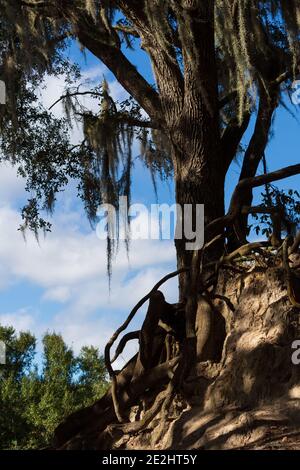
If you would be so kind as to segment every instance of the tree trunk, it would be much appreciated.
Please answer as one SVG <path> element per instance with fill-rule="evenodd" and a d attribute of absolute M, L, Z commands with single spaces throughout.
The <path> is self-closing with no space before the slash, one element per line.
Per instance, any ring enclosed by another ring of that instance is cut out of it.
<path fill-rule="evenodd" d="M 212 153 L 210 153 L 211 158 L 204 158 L 204 155 L 199 155 L 193 158 L 187 159 L 182 165 L 178 166 L 175 177 L 176 191 L 176 202 L 180 207 L 183 215 L 185 209 L 185 205 L 192 205 L 193 225 L 192 224 L 193 232 L 196 228 L 196 204 L 204 204 L 204 224 L 206 225 L 213 220 L 224 215 L 224 190 L 225 174 L 221 171 L 216 171 L 220 165 L 216 164 Z M 192 241 L 186 239 L 184 227 L 181 230 L 183 237 L 175 240 L 178 269 L 190 266 L 193 253 L 193 250 L 186 250 L 186 244 Z M 186 296 L 186 285 L 187 277 L 184 272 L 179 279 L 179 291 L 181 302 Z M 216 247 L 215 249 L 207 255 L 212 259 L 218 257 L 218 251 Z M 183 225 L 183 220 L 180 224 Z"/>
<path fill-rule="evenodd" d="M 183 208 L 184 204 L 192 204 L 195 212 L 197 204 L 204 204 L 205 224 L 224 214 L 224 193 L 225 167 L 220 145 L 220 133 L 218 95 L 218 82 L 215 52 L 214 12 L 213 2 L 196 2 L 189 0 L 182 3 L 180 34 L 183 46 L 182 51 L 185 71 L 182 98 L 179 110 L 170 108 L 167 98 L 163 103 L 172 149 L 172 156 L 174 165 L 176 192 L 176 202 Z M 191 265 L 192 252 L 185 249 L 186 239 L 176 240 L 177 262 L 179 268 Z M 179 282 L 180 299 L 185 298 L 185 284 L 187 276 L 182 275 Z M 166 86 L 164 81 L 162 88 Z"/>

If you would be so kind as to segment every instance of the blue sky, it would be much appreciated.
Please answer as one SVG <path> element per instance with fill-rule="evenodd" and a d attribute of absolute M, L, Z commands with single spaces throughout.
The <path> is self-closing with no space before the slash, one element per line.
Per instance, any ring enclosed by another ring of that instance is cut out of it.
<path fill-rule="evenodd" d="M 24 181 L 16 177 L 15 169 L 2 165 L 0 175 L 0 323 L 13 325 L 18 330 L 30 329 L 39 339 L 47 330 L 61 332 L 69 345 L 73 346 L 77 352 L 83 344 L 93 344 L 102 350 L 111 334 L 125 318 L 133 306 L 153 285 L 159 278 L 175 268 L 175 253 L 172 241 L 144 240 L 132 241 L 129 264 L 124 246 L 121 248 L 113 267 L 112 289 L 109 295 L 106 273 L 106 261 L 105 242 L 99 240 L 87 221 L 80 202 L 74 196 L 74 184 L 59 197 L 52 223 L 53 231 L 38 244 L 32 235 L 28 234 L 26 243 L 17 229 L 21 221 L 20 209 L 25 203 Z M 274 134 L 266 152 L 269 170 L 299 162 L 299 123 L 281 108 L 277 111 L 274 127 Z M 98 84 L 102 81 L 103 73 L 109 83 L 112 96 L 121 101 L 127 94 L 103 65 L 88 53 L 83 57 L 76 44 L 72 44 L 69 53 L 71 59 L 80 63 L 85 77 Z M 134 170 L 133 183 L 133 201 L 149 204 L 156 202 L 150 176 L 140 162 Z M 45 90 L 40 90 L 40 95 L 45 106 L 50 106 L 60 95 L 64 87 L 63 79 L 47 77 Z M 127 55 L 149 81 L 153 82 L 151 67 L 144 52 L 126 51 Z M 226 198 L 227 204 L 239 175 L 239 161 L 231 165 L 226 184 Z M 159 202 L 173 202 L 173 185 L 159 184 Z M 163 287 L 168 301 L 177 301 L 177 282 L 176 278 Z M 281 188 L 299 187 L 300 177 L 295 177 L 280 183 Z M 132 325 L 135 330 L 143 319 L 143 308 Z M 124 355 L 123 360 L 138 347 L 133 343 Z M 59 117 L 62 113 L 61 105 L 54 107 L 54 113 Z M 74 141 L 80 137 L 80 128 L 73 131 Z M 133 151 L 137 155 L 139 150 L 136 144 Z M 87 101 L 92 107 L 94 103 Z"/>

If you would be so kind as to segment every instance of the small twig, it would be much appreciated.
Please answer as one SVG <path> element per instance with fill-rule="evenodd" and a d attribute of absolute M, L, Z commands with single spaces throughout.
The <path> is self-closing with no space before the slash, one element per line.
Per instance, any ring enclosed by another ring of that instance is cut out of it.
<path fill-rule="evenodd" d="M 102 93 L 90 91 L 81 91 L 83 92 L 78 91 L 77 92 L 67 93 L 63 95 L 60 96 L 48 109 L 50 110 L 55 106 L 61 101 L 69 97 L 79 96 L 88 95 L 99 97 L 102 97 L 103 95 Z"/>

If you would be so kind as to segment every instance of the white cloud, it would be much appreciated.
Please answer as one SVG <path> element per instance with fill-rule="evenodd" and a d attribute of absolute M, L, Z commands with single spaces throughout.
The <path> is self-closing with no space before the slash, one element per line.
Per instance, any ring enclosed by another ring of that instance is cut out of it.
<path fill-rule="evenodd" d="M 34 325 L 34 319 L 33 315 L 29 311 L 29 309 L 24 308 L 12 313 L 0 313 L 0 324 L 4 326 L 13 326 L 17 332 L 31 330 Z"/>
<path fill-rule="evenodd" d="M 32 306 L 10 313 L 0 313 L 0 323 L 14 326 L 18 331 L 29 329 L 39 337 L 47 330 L 61 332 L 66 342 L 74 347 L 76 353 L 84 344 L 93 344 L 102 350 L 112 333 L 124 320 L 135 303 L 151 289 L 158 279 L 175 267 L 175 251 L 172 241 L 146 240 L 132 240 L 128 262 L 125 248 L 121 247 L 113 267 L 112 289 L 109 294 L 106 270 L 106 242 L 98 239 L 95 232 L 89 229 L 82 208 L 74 210 L 74 196 L 72 188 L 63 194 L 59 199 L 53 222 L 53 231 L 38 243 L 32 234 L 27 234 L 25 243 L 21 234 L 17 229 L 21 222 L 20 212 L 13 209 L 17 200 L 24 197 L 24 180 L 16 178 L 16 171 L 12 167 L 2 165 L 0 175 L 0 290 L 13 285 L 16 297 L 28 283 L 43 290 L 39 298 L 32 298 Z M 49 108 L 65 90 L 64 79 L 55 77 L 46 77 L 44 90 L 39 90 L 43 104 Z M 100 83 L 107 72 L 106 68 L 100 65 L 86 70 L 83 74 L 83 89 L 89 89 L 88 80 L 94 84 Z M 109 82 L 111 94 L 115 100 L 123 100 L 128 96 L 124 89 L 114 80 Z M 162 287 L 169 301 L 176 301 L 177 289 L 177 278 Z M 137 329 L 143 320 L 146 305 L 137 314 L 129 329 Z M 123 355 L 123 361 L 136 352 L 137 346 L 136 342 L 131 342 Z M 97 101 L 89 97 L 82 97 L 84 104 L 96 112 L 98 106 Z M 72 138 L 75 143 L 82 137 L 82 131 L 75 127 Z M 58 117 L 62 117 L 63 111 L 61 103 L 53 108 L 53 113 Z M 143 214 L 132 223 L 143 227 Z M 45 314 L 50 303 L 52 307 L 50 315 Z M 116 367 L 121 364 L 121 358 Z"/>
<path fill-rule="evenodd" d="M 106 276 L 106 243 L 96 237 L 95 232 L 85 233 L 80 232 L 80 227 L 75 228 L 62 221 L 59 228 L 54 221 L 55 230 L 37 243 L 32 233 L 27 234 L 25 244 L 21 234 L 17 229 L 20 222 L 19 213 L 9 208 L 0 208 L 0 229 L 1 233 L 0 258 L 2 265 L 6 266 L 6 274 L 19 277 L 33 282 L 45 288 L 52 288 L 64 286 L 74 286 L 93 279 Z M 132 269 L 139 269 L 156 264 L 158 259 L 161 264 L 171 262 L 174 255 L 173 242 L 161 242 L 157 240 L 133 240 L 131 244 L 130 263 Z M 126 251 L 123 246 L 118 254 L 114 270 L 117 275 L 121 272 L 125 273 L 128 269 L 128 263 Z"/>
<path fill-rule="evenodd" d="M 59 301 L 57 302 L 63 303 L 67 302 L 70 299 L 71 295 L 71 291 L 69 287 L 65 286 L 60 286 L 49 289 L 48 289 L 43 296 L 43 299 L 46 300 Z"/>
<path fill-rule="evenodd" d="M 8 205 L 12 205 L 10 204 L 17 199 L 24 197 L 25 193 L 25 183 L 24 179 L 17 175 L 17 168 L 6 162 L 0 162 L 0 206 Z"/>
<path fill-rule="evenodd" d="M 34 333 L 40 334 L 47 329 L 61 332 L 68 344 L 72 343 L 77 353 L 83 344 L 93 344 L 102 349 L 114 330 L 124 321 L 132 307 L 152 288 L 154 284 L 170 270 L 175 268 L 173 241 L 143 240 L 132 241 L 128 262 L 126 250 L 121 248 L 113 268 L 112 290 L 109 294 L 106 270 L 106 251 L 105 242 L 98 239 L 94 232 L 84 233 L 80 231 L 80 226 L 68 223 L 69 219 L 77 221 L 77 216 L 69 213 L 64 223 L 63 214 L 59 212 L 60 222 L 59 226 L 54 222 L 55 230 L 38 244 L 33 235 L 28 233 L 26 244 L 17 228 L 19 221 L 19 213 L 9 208 L 0 208 L 0 231 L 1 235 L 0 254 L 0 282 L 28 282 L 43 289 L 42 303 L 34 317 L 18 313 L 0 317 L 0 321 L 20 327 L 31 328 Z M 177 277 L 162 288 L 169 301 L 176 301 L 177 287 Z M 43 311 L 49 301 L 57 303 L 55 316 L 45 319 Z M 135 329 L 142 324 L 145 309 L 141 309 L 129 329 Z M 123 357 L 128 358 L 129 351 L 133 351 L 133 343 Z"/>

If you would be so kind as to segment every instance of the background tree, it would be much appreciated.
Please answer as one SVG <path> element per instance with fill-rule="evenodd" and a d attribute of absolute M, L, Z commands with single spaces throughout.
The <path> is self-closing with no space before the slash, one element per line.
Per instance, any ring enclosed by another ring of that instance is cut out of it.
<path fill-rule="evenodd" d="M 83 347 L 78 356 L 74 356 L 73 351 L 67 347 L 61 336 L 54 333 L 47 333 L 43 339 L 42 366 L 33 360 L 36 353 L 36 338 L 28 332 L 21 332 L 18 336 L 12 327 L 0 327 L 0 339 L 5 342 L 7 351 L 6 364 L 0 366 L 0 402 L 2 411 L 0 421 L 0 449 L 25 449 L 45 447 L 50 444 L 54 430 L 63 418 L 76 410 L 89 405 L 101 397 L 106 390 L 108 385 L 104 362 L 97 349 L 93 347 Z"/>

